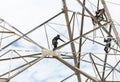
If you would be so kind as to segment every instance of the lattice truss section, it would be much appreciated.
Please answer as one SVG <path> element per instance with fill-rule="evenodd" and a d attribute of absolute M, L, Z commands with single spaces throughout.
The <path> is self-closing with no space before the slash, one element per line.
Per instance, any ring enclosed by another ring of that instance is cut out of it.
<path fill-rule="evenodd" d="M 62 82 L 68 82 L 73 76 L 74 81 L 79 82 L 92 82 L 90 81 L 97 82 L 119 82 L 120 80 L 119 75 L 120 77 L 120 48 L 119 50 L 120 45 L 119 30 L 116 25 L 115 26 L 116 22 L 113 21 L 108 8 L 105 1 L 103 0 L 75 0 L 76 7 L 79 7 L 76 9 L 72 9 L 72 7 L 68 4 L 72 4 L 71 3 L 67 3 L 68 0 L 61 0 L 63 5 L 63 7 L 61 11 L 41 24 L 31 29 L 27 32 L 26 33 L 22 33 L 21 31 L 4 20 L 0 18 L 0 65 L 2 66 L 0 72 L 0 82 L 8 82 L 15 77 L 37 63 L 44 59 L 47 61 L 48 58 L 52 59 L 56 59 L 56 61 L 62 62 L 62 65 L 64 65 L 71 71 L 70 75 L 65 76 L 59 81 Z M 52 39 L 56 34 L 60 35 L 62 39 L 64 39 L 65 43 L 59 42 L 58 47 L 53 52 Z M 102 13 L 100 16 L 96 16 L 96 12 L 102 9 L 103 9 Z M 109 37 L 111 40 L 107 43 L 106 41 Z M 106 45 L 109 44 L 110 42 L 110 46 Z M 107 51 L 104 49 L 107 48 Z"/>

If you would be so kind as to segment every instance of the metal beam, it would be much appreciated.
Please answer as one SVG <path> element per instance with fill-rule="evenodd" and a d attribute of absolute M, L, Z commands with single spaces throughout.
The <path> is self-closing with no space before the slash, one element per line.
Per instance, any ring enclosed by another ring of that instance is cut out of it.
<path fill-rule="evenodd" d="M 25 67 L 24 68 L 13 75 L 8 78 L 11 79 L 13 78 L 24 71 L 25 70 L 37 63 L 48 55 L 46 52 L 46 51 L 43 50 L 41 55 L 43 55 L 41 57 L 36 59 L 32 61 L 30 62 L 32 63 L 27 63 Z"/>
<path fill-rule="evenodd" d="M 14 33 L 14 32 L 2 31 L 0 31 L 0 33 Z"/>
<path fill-rule="evenodd" d="M 97 72 L 97 75 L 98 73 L 100 80 L 101 78 L 101 76 L 97 67 L 95 61 L 94 63 L 94 59 L 92 57 L 91 52 L 89 55 L 92 62 Z"/>
<path fill-rule="evenodd" d="M 120 59 L 117 63 L 107 75 L 105 78 L 106 79 L 111 73 L 118 65 L 120 63 Z"/>
<path fill-rule="evenodd" d="M 80 38 L 79 44 L 79 48 L 78 52 L 79 52 L 78 58 L 77 67 L 80 68 L 80 59 L 81 55 L 82 43 L 82 38 Z M 85 9 L 83 7 L 82 12 L 82 19 L 81 24 L 80 37 L 82 37 L 83 33 L 84 20 Z M 83 5 L 85 5 L 85 1 L 87 0 L 84 0 L 83 3 Z"/>
<path fill-rule="evenodd" d="M 112 23 L 111 26 L 112 24 L 112 28 L 117 40 L 119 44 L 118 45 L 120 48 L 120 40 L 119 33 L 118 33 L 112 20 L 112 18 L 110 14 L 106 4 L 105 1 L 106 0 L 101 0 L 101 2 L 103 5 L 105 9 L 105 13 L 107 14 L 108 18 Z"/>
<path fill-rule="evenodd" d="M 54 16 L 49 19 L 43 23 L 34 28 L 28 32 L 24 34 L 20 37 L 13 41 L 7 45 L 3 47 L 2 47 L 0 51 L 1 51 L 9 46 L 15 42 L 26 36 L 37 29 L 50 21 L 63 13 L 63 11 L 61 11 L 61 12 Z M 42 49 L 46 49 L 42 46 L 38 46 Z"/>
<path fill-rule="evenodd" d="M 108 53 L 106 53 L 105 56 L 103 68 L 102 79 L 100 80 L 105 81 L 104 77 L 105 75 L 106 65 L 107 63 Z"/>
<path fill-rule="evenodd" d="M 61 82 L 63 82 L 68 79 L 74 75 L 75 75 L 75 73 L 71 75 L 62 80 Z"/>
<path fill-rule="evenodd" d="M 57 49 L 59 49 L 68 44 L 74 42 L 72 41 L 78 40 L 78 39 L 83 37 L 88 34 L 94 31 L 104 27 L 105 26 L 109 23 L 111 23 L 109 22 L 107 23 L 106 23 L 100 26 L 89 31 L 83 34 L 82 37 L 80 36 L 77 37 L 72 40 L 69 41 L 62 45 L 57 47 Z"/>
<path fill-rule="evenodd" d="M 70 42 L 71 41 L 73 40 L 72 35 L 71 28 L 69 20 L 69 17 L 67 11 L 66 0 L 62 0 L 63 4 L 64 11 L 63 9 L 65 16 L 66 22 L 69 35 Z M 76 56 L 75 51 L 76 52 L 74 43 L 72 42 L 71 43 L 71 48 L 72 52 L 74 52 L 73 54 L 75 66 L 77 64 L 77 60 Z"/>
<path fill-rule="evenodd" d="M 70 41 L 72 41 L 73 39 L 72 35 L 73 37 L 71 30 L 71 28 L 68 14 L 67 9 L 68 11 L 66 4 L 66 0 L 62 0 L 63 4 L 63 9 L 65 16 L 67 27 Z M 77 63 L 76 51 L 74 43 L 75 42 L 71 42 L 71 51 L 75 53 L 73 53 L 74 63 L 76 67 Z M 79 73 L 75 73 L 77 74 L 78 82 L 81 82 L 80 75 Z"/>
<path fill-rule="evenodd" d="M 72 65 L 68 63 L 64 60 L 58 56 L 54 56 L 54 57 L 67 66 L 72 70 L 81 74 L 90 79 L 94 82 L 99 82 L 99 80 L 95 78 L 90 75 L 89 75 L 78 68 L 74 66 L 72 66 Z"/>

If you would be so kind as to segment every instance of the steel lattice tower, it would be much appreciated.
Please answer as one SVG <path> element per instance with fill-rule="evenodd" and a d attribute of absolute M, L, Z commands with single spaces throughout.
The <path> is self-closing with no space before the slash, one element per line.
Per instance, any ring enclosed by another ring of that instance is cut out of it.
<path fill-rule="evenodd" d="M 74 73 L 65 77 L 60 81 L 63 82 L 68 82 L 67 80 L 74 76 L 76 77 L 77 81 L 78 82 L 119 82 L 120 80 L 119 75 L 120 77 L 120 66 L 119 68 L 120 62 L 120 56 L 119 58 L 120 52 L 120 48 L 119 50 L 120 44 L 119 31 L 117 30 L 113 20 L 108 9 L 105 1 L 103 0 L 96 0 L 92 1 L 86 0 L 75 0 L 75 1 L 80 8 L 79 12 L 74 11 L 69 9 L 67 2 L 67 0 L 62 0 L 63 7 L 61 11 L 57 14 L 44 22 L 26 33 L 23 33 L 15 27 L 9 24 L 9 23 L 2 19 L 0 19 L 0 28 L 1 38 L 0 43 L 1 41 L 0 48 L 1 46 L 0 53 L 0 65 L 4 65 L 5 67 L 6 68 L 1 68 L 0 77 L 0 82 L 10 82 L 11 79 L 16 77 L 21 73 L 42 60 L 47 58 L 54 59 L 58 60 L 60 62 L 64 65 L 68 67 L 68 69 L 71 69 Z M 52 36 L 51 38 L 52 33 L 58 34 L 62 35 L 60 36 L 66 40 L 67 41 L 63 44 L 58 46 L 56 50 L 54 52 L 52 49 L 51 44 L 50 46 L 51 42 Z M 38 46 L 36 47 L 40 50 L 29 50 L 26 46 L 26 50 L 22 50 L 13 47 L 17 41 L 21 40 L 21 39 L 33 46 Z M 96 11 L 101 10 L 99 9 L 104 9 L 104 19 L 97 19 L 91 9 L 89 8 L 91 4 L 88 6 L 89 3 L 94 3 L 92 2 L 96 3 Z M 46 33 L 44 34 L 39 37 L 46 42 L 40 42 L 40 43 L 32 38 L 29 38 L 33 35 L 31 34 L 37 31 L 38 30 L 42 32 Z M 111 45 L 108 49 L 108 53 L 105 52 L 104 49 L 106 47 L 106 43 L 104 41 L 107 37 L 111 38 Z M 72 63 L 70 63 L 66 60 L 71 60 Z M 94 22 L 95 24 L 92 23 Z"/>

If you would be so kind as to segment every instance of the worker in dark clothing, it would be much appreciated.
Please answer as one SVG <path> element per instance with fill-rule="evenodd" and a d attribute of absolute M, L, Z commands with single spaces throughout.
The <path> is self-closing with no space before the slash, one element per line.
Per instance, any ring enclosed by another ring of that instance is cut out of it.
<path fill-rule="evenodd" d="M 96 15 L 95 16 L 99 22 L 100 21 L 104 19 L 104 17 L 103 17 L 105 14 L 105 10 L 103 9 L 99 9 L 101 10 L 96 11 Z"/>
<path fill-rule="evenodd" d="M 106 18 L 105 14 L 105 10 L 103 9 L 105 8 L 101 9 L 95 12 L 95 16 L 94 16 L 97 20 L 99 22 L 103 20 L 104 20 L 104 15 Z M 96 23 L 94 19 L 92 17 L 92 21 L 95 26 L 95 22 Z"/>
<path fill-rule="evenodd" d="M 60 40 L 64 42 L 60 37 L 60 35 L 55 36 L 52 40 L 52 45 L 54 46 L 53 50 L 55 50 L 56 49 L 58 44 L 57 40 Z"/>
<path fill-rule="evenodd" d="M 104 39 L 104 43 L 105 41 L 106 43 L 104 50 L 107 54 L 108 53 L 108 49 L 109 49 L 111 45 L 111 40 L 113 40 L 109 37 L 106 38 L 108 39 Z"/>

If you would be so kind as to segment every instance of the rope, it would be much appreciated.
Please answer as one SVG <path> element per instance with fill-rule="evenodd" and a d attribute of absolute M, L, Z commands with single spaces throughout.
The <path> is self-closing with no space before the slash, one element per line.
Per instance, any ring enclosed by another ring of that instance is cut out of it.
<path fill-rule="evenodd" d="M 64 36 L 67 40 L 68 38 L 58 31 L 51 26 L 52 25 L 46 24 L 47 25 L 52 29 L 58 33 L 59 34 L 63 36 Z"/>
<path fill-rule="evenodd" d="M 58 31 L 51 26 L 52 25 L 47 24 L 48 26 L 59 34 L 61 35 L 68 40 L 70 39 L 63 34 Z M 74 42 L 78 44 L 80 43 L 76 41 L 75 41 Z"/>
<path fill-rule="evenodd" d="M 102 34 L 103 38 L 105 38 L 103 31 L 100 29 L 100 30 Z"/>
<path fill-rule="evenodd" d="M 10 58 L 10 63 L 9 68 L 8 79 L 10 76 L 10 72 L 12 65 L 12 59 L 13 51 L 11 51 Z"/>
<path fill-rule="evenodd" d="M 92 2 L 88 0 L 88 1 L 90 4 L 92 11 L 92 13 L 93 11 L 95 15 L 95 11 L 93 7 L 93 6 L 98 9 L 96 10 L 99 10 L 99 0 L 98 1 L 97 7 L 92 3 L 90 3 Z M 95 38 L 96 36 L 96 29 L 93 33 L 93 40 L 95 40 L 94 36 Z M 97 26 L 93 25 L 93 29 L 94 28 Z M 93 42 L 94 44 L 94 41 Z"/>
<path fill-rule="evenodd" d="M 1 48 L 2 40 L 3 36 L 3 32 L 1 35 L 0 42 L 0 50 Z M 3 30 L 4 32 L 4 29 Z"/>
<path fill-rule="evenodd" d="M 78 30 L 79 35 L 80 33 L 80 28 L 78 27 L 80 27 L 78 19 L 78 16 L 76 12 L 75 16 L 76 14 L 75 18 L 76 17 L 77 24 Z"/>
<path fill-rule="evenodd" d="M 46 37 L 48 45 L 49 50 L 50 48 L 50 46 L 48 36 L 46 26 L 44 25 Z"/>
<path fill-rule="evenodd" d="M 93 7 L 93 5 L 96 9 L 96 6 L 92 3 L 90 3 L 92 2 L 88 0 L 88 2 L 89 2 L 93 12 L 95 11 Z"/>
<path fill-rule="evenodd" d="M 64 37 L 69 40 L 68 38 L 58 31 L 51 26 L 52 25 L 46 24 L 48 26 L 53 30 Z M 52 49 L 53 49 L 53 45 L 51 44 Z M 54 24 L 55 24 L 55 23 L 54 22 Z M 57 23 L 57 25 L 58 25 L 58 24 Z"/>
<path fill-rule="evenodd" d="M 66 26 L 67 25 L 55 23 L 51 22 L 48 23 L 51 24 L 62 26 Z"/>
<path fill-rule="evenodd" d="M 92 0 L 88 0 L 89 3 L 95 7 L 97 6 L 95 5 L 90 1 Z"/>
<path fill-rule="evenodd" d="M 96 35 L 96 31 L 97 30 L 93 31 L 93 45 L 95 40 Z M 96 27 L 96 25 L 94 25 L 93 28 L 94 30 Z"/>
<path fill-rule="evenodd" d="M 99 1 L 101 0 L 98 0 L 97 8 L 97 12 L 99 9 Z"/>
<path fill-rule="evenodd" d="M 3 36 L 3 32 L 2 32 L 0 40 L 0 50 L 1 48 L 2 40 Z M 4 22 L 4 26 L 5 28 L 5 24 Z M 4 30 L 5 29 L 1 30 L 4 31 Z"/>
<path fill-rule="evenodd" d="M 73 26 L 72 31 L 72 39 L 74 35 L 74 34 L 75 22 L 75 14 L 73 12 L 73 24 L 72 28 Z"/>

